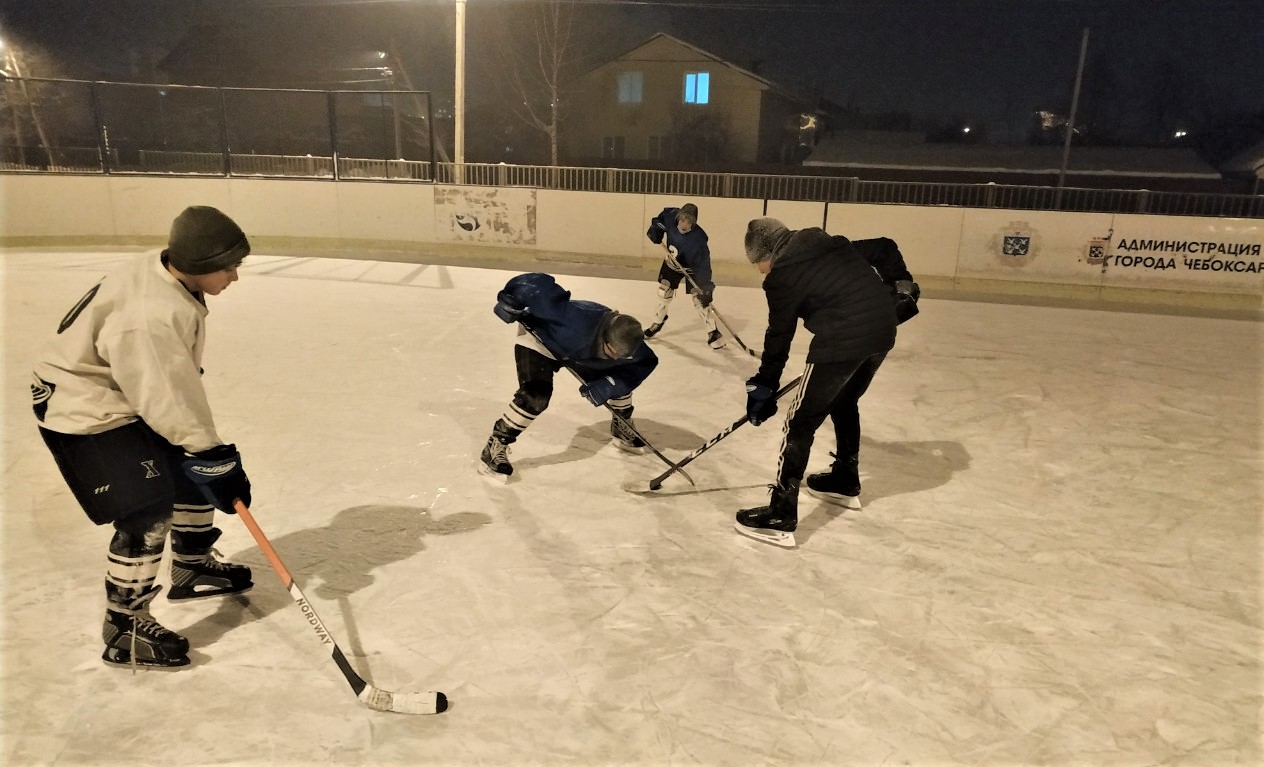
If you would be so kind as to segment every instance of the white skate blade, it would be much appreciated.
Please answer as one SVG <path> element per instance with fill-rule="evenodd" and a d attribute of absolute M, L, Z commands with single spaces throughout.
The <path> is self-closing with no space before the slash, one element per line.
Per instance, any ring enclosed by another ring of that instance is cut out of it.
<path fill-rule="evenodd" d="M 512 475 L 501 474 L 494 471 L 480 460 L 477 463 L 477 469 L 479 473 L 493 481 L 503 485 L 507 483 Z"/>
<path fill-rule="evenodd" d="M 612 438 L 611 442 L 619 449 L 624 452 L 637 455 L 644 455 L 647 451 L 647 447 L 635 447 L 617 438 Z"/>
<path fill-rule="evenodd" d="M 198 586 L 194 586 L 192 590 L 180 591 L 173 588 L 167 592 L 167 599 L 172 602 L 184 602 L 250 593 L 253 587 L 253 583 L 240 589 L 222 588 L 211 586 L 205 590 L 198 590 Z"/>
<path fill-rule="evenodd" d="M 794 533 L 758 528 L 753 528 L 743 525 L 739 522 L 734 522 L 734 529 L 740 533 L 758 541 L 786 548 L 796 548 Z"/>
<path fill-rule="evenodd" d="M 808 494 L 828 503 L 848 509 L 855 510 L 861 510 L 862 507 L 858 496 L 851 496 L 835 493 L 831 493 L 815 490 L 810 487 L 806 487 Z"/>
<path fill-rule="evenodd" d="M 137 659 L 134 665 L 130 658 L 124 659 L 113 659 L 106 654 L 101 657 L 103 662 L 107 667 L 125 669 L 132 669 L 160 671 L 173 671 L 190 666 L 190 659 L 186 656 L 170 659 L 165 662 L 161 662 L 145 659 Z"/>

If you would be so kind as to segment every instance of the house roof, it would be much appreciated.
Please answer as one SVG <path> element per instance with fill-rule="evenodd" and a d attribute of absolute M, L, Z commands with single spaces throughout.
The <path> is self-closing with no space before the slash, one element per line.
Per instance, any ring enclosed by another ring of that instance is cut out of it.
<path fill-rule="evenodd" d="M 788 88 L 683 40 L 667 33 L 659 32 L 631 48 L 588 71 L 589 75 L 619 61 L 637 61 L 630 55 L 660 39 L 669 41 L 692 52 L 703 60 L 712 62 L 728 68 L 793 101 L 811 102 L 810 100 Z"/>
<path fill-rule="evenodd" d="M 1063 146 L 1025 146 L 937 143 L 926 143 L 921 134 L 890 131 L 845 131 L 822 137 L 810 156 L 802 162 L 804 166 L 872 168 L 903 170 L 977 171 L 999 173 L 1058 173 L 1062 167 Z M 1100 147 L 1072 146 L 1066 169 L 1082 175 L 1219 179 L 1222 175 L 1191 149 Z"/>

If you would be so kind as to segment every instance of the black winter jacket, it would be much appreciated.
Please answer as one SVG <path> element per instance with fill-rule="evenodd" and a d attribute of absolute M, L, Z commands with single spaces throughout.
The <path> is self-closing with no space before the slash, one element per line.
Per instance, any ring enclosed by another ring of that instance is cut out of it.
<path fill-rule="evenodd" d="M 817 227 L 790 232 L 773 250 L 773 267 L 762 283 L 770 309 L 761 366 L 755 380 L 775 390 L 779 385 L 800 318 L 813 337 L 807 357 L 808 363 L 823 363 L 862 359 L 892 349 L 896 335 L 896 312 L 890 291 L 874 268 L 846 237 L 830 235 Z"/>

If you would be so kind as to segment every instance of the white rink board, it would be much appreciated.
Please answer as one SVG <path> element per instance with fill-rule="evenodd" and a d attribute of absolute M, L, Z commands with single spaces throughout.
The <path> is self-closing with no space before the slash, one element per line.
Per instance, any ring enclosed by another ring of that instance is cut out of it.
<path fill-rule="evenodd" d="M 918 278 L 929 276 L 949 277 L 956 274 L 959 246 L 966 209 L 945 207 L 930 208 L 913 206 L 833 203 L 828 208 L 827 230 L 856 239 L 887 237 L 897 240 L 910 271 Z"/>
<path fill-rule="evenodd" d="M 1031 211 L 999 211 L 968 209 L 963 216 L 958 263 L 955 277 L 962 278 L 1022 281 L 1095 286 L 1101 283 L 1101 268 L 1088 263 L 1085 257 L 1091 239 L 1108 236 L 1113 215 Z"/>
<path fill-rule="evenodd" d="M 1114 231 L 1109 250 L 1110 258 L 1104 269 L 1105 284 L 1121 287 L 1161 288 L 1210 291 L 1259 295 L 1264 285 L 1264 229 L 1259 221 L 1248 219 L 1218 218 L 1176 218 L 1146 215 L 1121 215 L 1114 216 Z M 1246 271 L 1247 264 L 1253 264 L 1257 271 Z"/>
<path fill-rule="evenodd" d="M 649 219 L 664 207 L 695 202 L 710 240 L 714 261 L 725 266 L 744 267 L 743 240 L 748 220 L 765 214 L 780 218 L 793 228 L 826 224 L 827 231 L 855 238 L 886 236 L 898 241 L 915 277 L 1039 286 L 1057 296 L 1059 286 L 1194 294 L 1264 296 L 1264 222 L 1245 219 L 851 204 L 805 202 L 416 184 L 235 178 L 215 179 L 5 175 L 0 176 L 3 205 L 0 242 L 25 246 L 91 241 L 106 245 L 165 238 L 174 211 L 185 204 L 213 204 L 233 216 L 253 239 L 298 240 L 334 249 L 341 247 L 397 249 L 436 243 L 541 251 L 549 258 L 571 254 L 580 262 L 591 255 L 632 268 L 658 256 L 644 235 Z M 1133 248 L 1137 242 L 1176 244 L 1170 248 Z"/>

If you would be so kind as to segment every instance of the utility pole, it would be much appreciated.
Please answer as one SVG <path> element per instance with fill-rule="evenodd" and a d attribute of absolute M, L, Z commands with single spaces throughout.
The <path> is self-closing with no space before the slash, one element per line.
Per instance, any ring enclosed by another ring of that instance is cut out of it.
<path fill-rule="evenodd" d="M 1057 185 L 1059 191 L 1064 186 L 1065 176 L 1068 168 L 1072 137 L 1074 132 L 1084 67 L 1089 39 L 1090 30 L 1086 27 L 1083 31 L 1070 112 L 1065 132 L 1063 152 Z"/>

